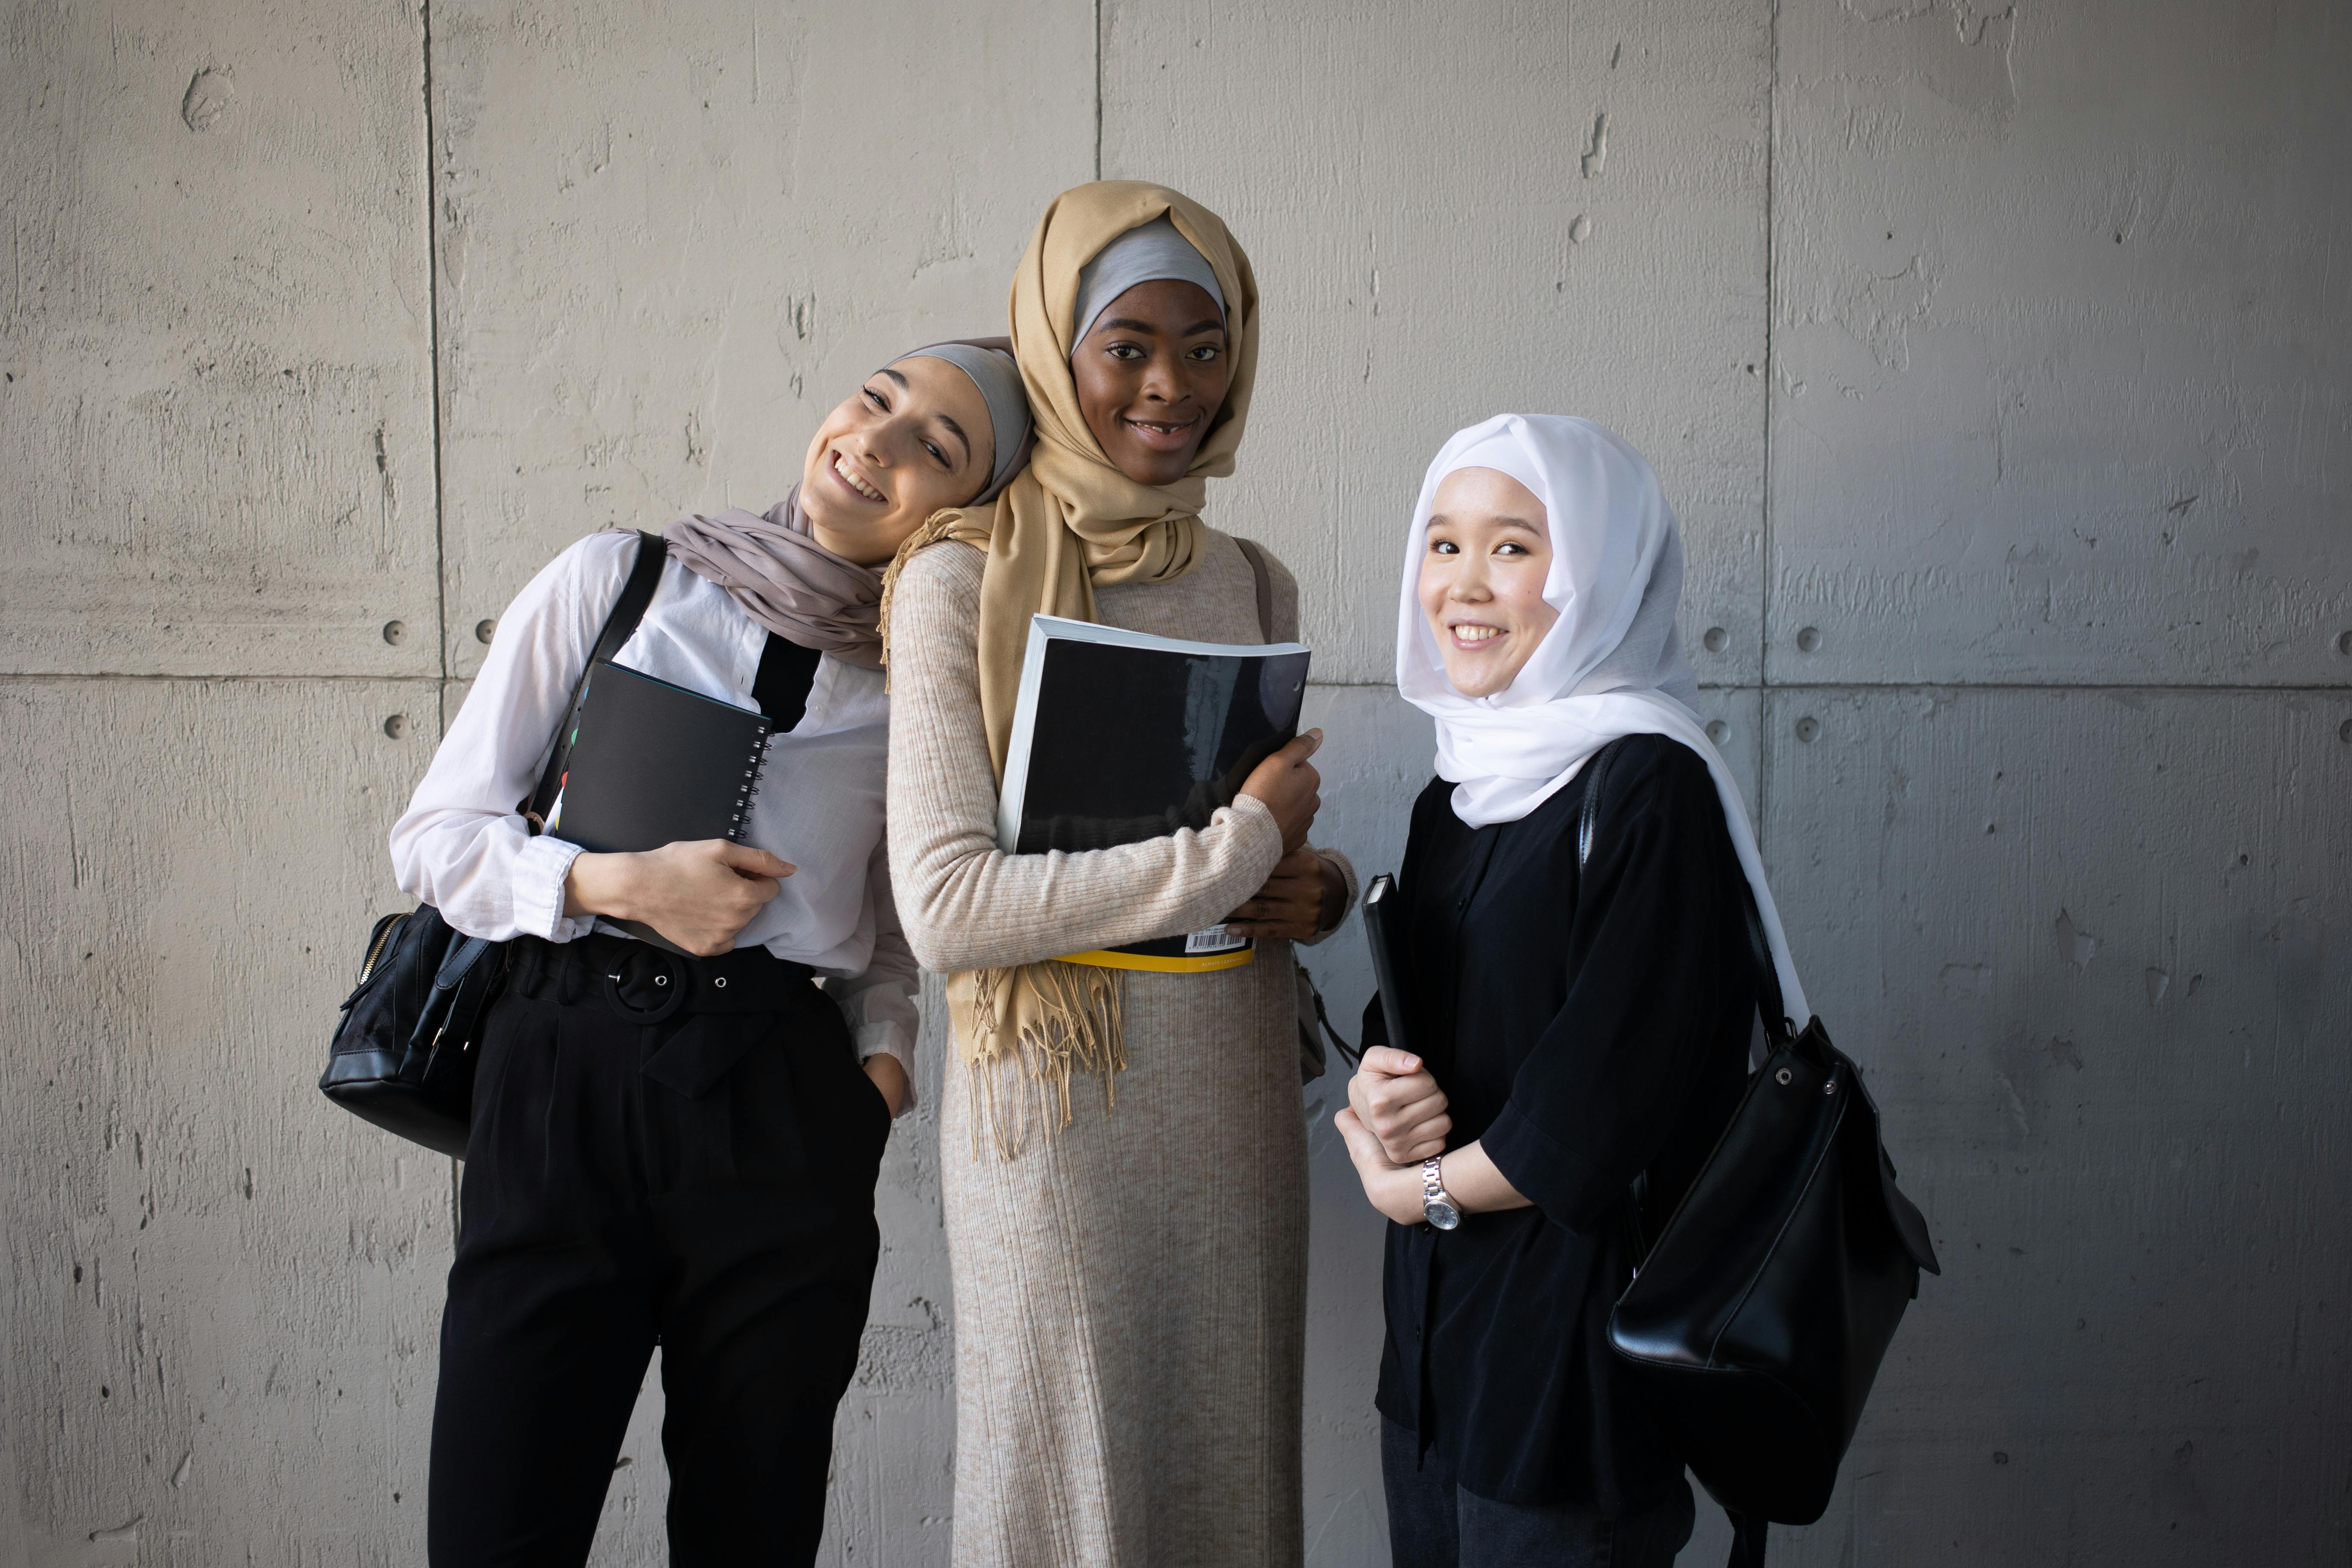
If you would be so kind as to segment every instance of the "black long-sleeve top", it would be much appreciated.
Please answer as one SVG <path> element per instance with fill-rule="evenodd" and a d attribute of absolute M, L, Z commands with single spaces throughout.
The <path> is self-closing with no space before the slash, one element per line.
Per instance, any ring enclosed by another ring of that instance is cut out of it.
<path fill-rule="evenodd" d="M 1630 739 L 1609 767 L 1591 861 L 1579 877 L 1576 829 L 1586 782 L 1581 775 L 1522 820 L 1472 830 L 1453 814 L 1450 784 L 1434 780 L 1417 800 L 1397 893 L 1409 973 L 1400 978 L 1411 1042 L 1450 1100 L 1449 1149 L 1477 1141 L 1532 1208 L 1466 1215 L 1454 1232 L 1391 1225 L 1383 1280 L 1388 1327 L 1377 1407 L 1451 1459 L 1465 1490 L 1509 1503 L 1590 1503 L 1610 1515 L 1651 1505 L 1683 1469 L 1643 1414 L 1606 1342 L 1608 1312 L 1632 1274 L 1629 1187 L 1646 1170 L 1645 1234 L 1654 1236 L 1708 1155 L 1743 1093 L 1755 1008 L 1735 858 L 1717 792 L 1698 755 L 1664 736 Z M 1377 1003 L 1367 1010 L 1367 1037 L 1380 1038 Z"/>

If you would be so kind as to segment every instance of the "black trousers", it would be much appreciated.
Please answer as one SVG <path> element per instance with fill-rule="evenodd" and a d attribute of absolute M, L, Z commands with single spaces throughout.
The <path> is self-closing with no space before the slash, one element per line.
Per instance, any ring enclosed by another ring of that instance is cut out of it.
<path fill-rule="evenodd" d="M 804 969 L 753 949 L 698 961 L 625 940 L 597 936 L 562 945 L 518 941 L 509 982 L 486 1022 L 443 1333 L 431 1454 L 428 1541 L 434 1568 L 573 1568 L 585 1562 L 627 1422 L 655 1345 L 662 1347 L 672 1563 L 807 1564 L 820 1542 L 835 1411 L 854 1371 L 878 1251 L 872 1191 L 890 1119 L 882 1097 L 856 1064 L 845 1020 Z"/>
<path fill-rule="evenodd" d="M 1510 1504 L 1482 1498 L 1460 1489 L 1452 1468 L 1433 1452 L 1422 1456 L 1418 1436 L 1410 1427 L 1382 1419 L 1382 1464 L 1394 1568 L 1670 1568 L 1695 1527 L 1695 1505 L 1686 1482 L 1677 1480 L 1668 1499 L 1640 1512 L 1608 1521 L 1590 1507 Z"/>

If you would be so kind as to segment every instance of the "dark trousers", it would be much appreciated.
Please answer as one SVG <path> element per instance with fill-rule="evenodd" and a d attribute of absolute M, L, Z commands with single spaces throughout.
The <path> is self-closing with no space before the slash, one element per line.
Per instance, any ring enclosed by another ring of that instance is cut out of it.
<path fill-rule="evenodd" d="M 1670 1568 L 1695 1527 L 1695 1506 L 1686 1482 L 1677 1481 L 1670 1498 L 1643 1511 L 1608 1521 L 1588 1507 L 1508 1504 L 1460 1490 L 1452 1468 L 1434 1451 L 1422 1457 L 1416 1434 L 1411 1428 L 1382 1419 L 1382 1464 L 1394 1568 Z"/>
<path fill-rule="evenodd" d="M 586 1559 L 625 1427 L 655 1345 L 662 1347 L 672 1563 L 807 1564 L 820 1542 L 835 1407 L 854 1372 L 878 1251 L 872 1191 L 890 1120 L 884 1100 L 856 1064 L 845 1020 L 803 969 L 751 948 L 709 960 L 687 960 L 646 944 L 597 935 L 561 946 L 524 939 L 482 1036 L 456 1258 L 449 1276 L 431 1451 L 428 1544 L 434 1568 L 575 1568 Z"/>

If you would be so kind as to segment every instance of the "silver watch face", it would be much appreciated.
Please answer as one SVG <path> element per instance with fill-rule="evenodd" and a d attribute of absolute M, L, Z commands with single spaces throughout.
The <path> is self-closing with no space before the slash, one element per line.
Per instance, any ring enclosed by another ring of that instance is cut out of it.
<path fill-rule="evenodd" d="M 1459 1226 L 1461 1213 L 1446 1196 L 1425 1194 L 1423 1202 L 1424 1220 L 1436 1230 L 1449 1231 Z"/>

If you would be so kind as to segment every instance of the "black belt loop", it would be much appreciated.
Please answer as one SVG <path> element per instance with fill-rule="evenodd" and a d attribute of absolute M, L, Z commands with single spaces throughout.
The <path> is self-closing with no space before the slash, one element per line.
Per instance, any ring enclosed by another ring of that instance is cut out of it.
<path fill-rule="evenodd" d="M 532 994 L 541 957 L 535 944 L 527 940 L 517 940 L 509 944 L 508 955 L 508 986 L 524 994 Z"/>
<path fill-rule="evenodd" d="M 691 957 L 652 943 L 596 932 L 560 944 L 528 936 L 515 939 L 511 985 L 519 994 L 571 1006 L 593 997 L 619 1017 L 632 1023 L 654 1026 L 684 1013 L 720 1016 L 788 1011 L 810 1005 L 817 996 L 814 970 L 804 963 L 776 958 L 762 947 L 744 948 L 709 957 Z"/>

